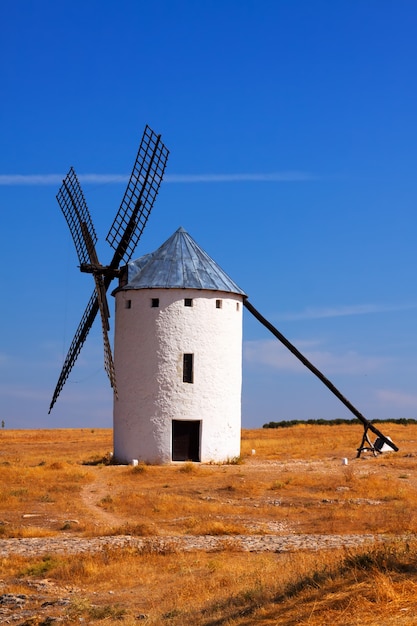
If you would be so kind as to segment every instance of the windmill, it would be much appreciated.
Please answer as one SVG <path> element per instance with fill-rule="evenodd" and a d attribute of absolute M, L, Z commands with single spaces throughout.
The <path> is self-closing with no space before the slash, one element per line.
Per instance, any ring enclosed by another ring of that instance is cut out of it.
<path fill-rule="evenodd" d="M 95 247 L 97 237 L 84 196 L 74 169 L 71 167 L 57 195 L 57 200 L 68 224 L 75 246 L 80 265 L 80 271 L 93 274 L 95 286 L 67 354 L 49 409 L 50 413 L 72 369 L 98 313 L 100 311 L 104 348 L 104 367 L 116 396 L 117 390 L 113 358 L 108 334 L 110 317 L 106 294 L 113 279 L 121 274 L 120 267 L 130 260 L 145 227 L 157 195 L 164 174 L 169 152 L 161 140 L 161 136 L 156 134 L 146 125 L 132 172 L 119 209 L 107 235 L 106 240 L 114 251 L 112 259 L 108 265 L 100 265 Z"/>
<path fill-rule="evenodd" d="M 116 297 L 125 298 L 126 293 L 137 288 L 129 286 L 129 268 L 128 264 L 145 227 L 162 181 L 169 152 L 159 137 L 146 125 L 130 179 L 121 204 L 106 239 L 114 250 L 113 257 L 108 265 L 100 265 L 95 248 L 97 236 L 75 171 L 71 167 L 56 197 L 69 226 L 80 264 L 80 271 L 93 274 L 95 287 L 69 349 L 49 409 L 51 411 L 73 367 L 96 317 L 100 310 L 104 350 L 104 365 L 116 398 L 118 397 L 114 362 L 108 334 L 110 317 L 106 294 L 113 279 L 119 277 L 119 288 L 115 290 Z M 239 301 L 262 324 L 334 394 L 364 425 L 364 433 L 357 457 L 365 450 L 371 450 L 375 456 L 385 443 L 392 450 L 398 450 L 397 446 L 385 436 L 350 403 L 331 382 L 252 305 L 244 293 L 188 236 L 181 228 L 157 251 L 130 264 L 138 270 L 151 259 L 158 265 L 158 252 L 163 250 L 160 258 L 161 266 L 151 270 L 152 278 L 138 289 L 153 289 L 153 296 L 162 284 L 153 282 L 156 277 L 159 281 L 166 274 L 169 261 L 166 245 L 173 242 L 173 261 L 176 265 L 175 271 L 169 270 L 170 279 L 183 275 L 184 283 L 164 284 L 164 288 L 178 291 L 191 288 L 200 293 L 217 291 L 230 294 L 230 303 L 239 312 Z M 115 438 L 122 440 L 121 448 L 129 449 L 128 456 L 136 447 L 132 443 L 132 432 L 138 428 L 138 439 L 149 433 L 149 428 L 145 433 L 138 424 L 137 406 L 145 396 L 150 397 L 148 382 L 144 381 L 143 398 L 134 395 L 137 381 L 144 378 L 144 370 L 125 367 L 126 376 L 122 377 L 123 400 L 115 403 Z M 176 379 L 169 380 L 161 387 L 154 372 L 149 379 L 155 386 L 155 393 L 165 406 L 169 430 L 175 426 L 179 429 L 178 442 L 185 437 L 198 438 L 201 428 L 192 416 L 187 420 L 194 430 L 185 432 L 179 421 L 171 419 L 174 411 L 184 414 L 184 405 L 166 404 L 166 397 L 176 384 Z M 224 345 L 208 360 L 218 363 L 219 354 L 227 344 L 229 349 L 234 325 L 228 330 L 222 322 L 217 334 L 225 333 Z M 125 354 L 131 349 L 131 336 L 126 331 L 133 318 L 123 321 Z M 155 344 L 146 356 L 140 355 L 140 366 L 153 360 L 160 347 Z M 164 440 L 162 458 L 173 458 L 167 447 L 166 433 L 163 433 Z M 177 341 L 179 332 L 177 308 L 173 333 Z M 184 338 L 190 335 L 190 318 L 186 317 Z M 218 403 L 224 408 L 229 395 L 228 390 Z M 373 432 L 379 438 L 373 443 L 369 440 L 368 431 Z M 141 443 L 146 449 L 156 442 L 146 439 Z M 220 440 L 224 433 L 215 432 L 211 441 Z M 159 298 L 151 297 L 152 307 L 159 307 Z M 202 337 L 208 326 L 205 319 L 199 333 Z M 192 306 L 192 297 L 186 297 L 184 301 L 187 308 Z M 222 300 L 215 296 L 216 308 L 222 309 Z M 126 295 L 125 308 L 130 310 L 132 302 Z M 138 301 L 143 315 L 146 305 L 143 299 Z M 159 437 L 164 429 L 160 423 L 157 429 Z M 187 256 L 182 257 L 179 251 L 184 247 Z M 226 369 L 229 373 L 235 366 L 229 363 Z M 176 377 L 179 369 L 177 364 L 173 371 Z M 185 357 L 194 357 L 191 353 L 183 354 L 185 363 Z M 210 371 L 206 380 L 213 378 L 214 374 Z M 235 419 L 233 429 L 240 420 L 240 408 L 239 419 Z M 200 280 L 196 288 L 194 282 L 196 277 Z M 150 422 L 155 423 L 155 416 L 151 416 Z M 165 335 L 164 351 L 168 342 Z M 215 344 L 209 337 L 208 344 Z M 237 394 L 241 387 L 236 385 Z M 215 389 L 210 398 L 217 394 Z"/>

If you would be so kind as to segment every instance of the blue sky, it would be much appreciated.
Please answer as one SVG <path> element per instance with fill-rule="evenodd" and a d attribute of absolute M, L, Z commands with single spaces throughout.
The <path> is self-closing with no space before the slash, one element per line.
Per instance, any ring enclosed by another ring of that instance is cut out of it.
<path fill-rule="evenodd" d="M 1 216 L 0 417 L 8 428 L 111 427 L 112 395 L 103 370 L 100 323 L 96 324 L 51 415 L 47 411 L 63 360 L 92 290 L 91 276 L 79 273 L 74 246 L 55 198 L 61 179 L 73 164 L 80 178 L 99 238 L 98 251 L 103 264 L 111 257 L 105 237 L 124 193 L 123 178 L 129 175 L 145 123 L 160 133 L 171 152 L 165 179 L 135 257 L 154 250 L 182 225 L 246 292 L 252 304 L 312 361 L 367 418 L 417 417 L 417 336 L 416 321 L 417 90 L 415 76 L 417 57 L 417 4 L 412 0 L 162 0 L 158 2 L 89 0 L 3 0 L 0 5 L 1 96 L 0 205 Z M 344 406 L 245 310 L 242 406 L 243 427 L 257 427 L 271 420 L 352 417 Z"/>

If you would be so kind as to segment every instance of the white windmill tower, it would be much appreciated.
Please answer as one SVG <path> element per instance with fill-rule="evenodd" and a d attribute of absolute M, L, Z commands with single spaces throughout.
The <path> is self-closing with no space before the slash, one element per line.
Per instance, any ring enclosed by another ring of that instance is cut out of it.
<path fill-rule="evenodd" d="M 99 263 L 95 247 L 97 236 L 75 171 L 71 167 L 57 195 L 58 202 L 70 228 L 82 271 L 93 275 L 95 287 L 69 349 L 50 404 L 51 411 L 72 369 L 99 311 L 102 325 L 105 369 L 114 392 L 114 431 L 115 459 L 126 462 L 139 458 L 148 462 L 164 463 L 174 460 L 225 461 L 239 455 L 242 342 L 242 304 L 311 371 L 315 374 L 364 425 L 364 435 L 357 456 L 367 445 L 374 453 L 382 451 L 371 443 L 367 434 L 369 429 L 394 451 L 399 449 L 356 409 L 320 371 L 313 365 L 270 323 L 249 302 L 244 293 L 181 228 L 154 253 L 129 263 L 146 224 L 159 190 L 169 153 L 158 135 L 146 126 L 130 179 L 119 209 L 106 239 L 115 252 L 108 266 Z M 108 334 L 110 317 L 106 294 L 112 281 L 117 276 L 121 282 L 115 291 L 117 311 L 115 340 L 116 360 L 114 365 Z"/>
<path fill-rule="evenodd" d="M 153 463 L 180 461 L 224 462 L 240 455 L 242 355 L 242 314 L 244 293 L 183 229 L 179 228 L 158 250 L 128 264 L 126 274 L 121 279 L 121 286 L 114 292 L 116 299 L 115 348 L 115 368 L 119 395 L 114 401 L 114 453 L 117 460 L 127 462 L 136 459 Z"/>

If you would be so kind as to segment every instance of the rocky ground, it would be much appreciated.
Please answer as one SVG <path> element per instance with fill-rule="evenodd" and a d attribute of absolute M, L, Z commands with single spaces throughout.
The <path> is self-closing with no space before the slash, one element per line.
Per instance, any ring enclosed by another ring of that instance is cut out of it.
<path fill-rule="evenodd" d="M 272 535 L 205 536 L 185 536 L 144 538 L 128 536 L 81 538 L 66 536 L 42 538 L 14 538 L 0 540 L 0 557 L 9 557 L 14 554 L 29 557 L 56 554 L 72 554 L 97 552 L 106 549 L 119 549 L 127 547 L 148 552 L 210 551 L 215 552 L 223 549 L 254 552 L 270 551 L 279 553 L 300 550 L 320 550 L 344 547 L 351 548 L 378 541 L 385 541 L 383 536 L 370 534 L 362 535 Z M 24 586 L 28 588 L 28 593 L 8 593 L 5 583 L 0 580 L 0 624 L 15 624 L 19 626 L 44 626 L 72 621 L 83 622 L 83 618 L 74 614 L 74 599 L 82 591 L 74 587 L 60 587 L 45 578 L 37 580 L 25 580 Z M 140 613 L 135 618 L 146 623 L 147 615 Z M 104 610 L 98 606 L 97 611 Z M 15 583 L 22 584 L 22 580 Z"/>
<path fill-rule="evenodd" d="M 0 540 L 0 556 L 4 557 L 16 554 L 27 557 L 60 553 L 74 554 L 99 551 L 105 548 L 115 549 L 127 547 L 138 549 L 139 552 L 145 549 L 157 552 L 202 550 L 207 551 L 220 551 L 225 545 L 236 550 L 252 552 L 286 552 L 296 550 L 315 550 L 345 547 L 356 547 L 377 540 L 382 540 L 383 536 L 370 534 L 362 535 L 304 535 L 294 534 L 284 535 L 269 535 L 199 536 L 188 535 L 181 536 L 146 538 L 127 536 L 110 536 L 90 538 L 76 538 L 72 536 L 64 536 L 44 538 L 14 538 Z"/>

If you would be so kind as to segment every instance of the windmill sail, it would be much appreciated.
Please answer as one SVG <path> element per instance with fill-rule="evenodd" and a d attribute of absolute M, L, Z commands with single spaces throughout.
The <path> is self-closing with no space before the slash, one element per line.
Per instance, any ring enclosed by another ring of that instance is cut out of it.
<path fill-rule="evenodd" d="M 78 257 L 81 265 L 90 263 L 90 258 L 89 245 L 94 246 L 97 241 L 97 237 L 85 199 L 74 169 L 71 167 L 56 197 L 60 207 L 68 224 L 75 246 Z M 87 243 L 86 232 L 88 235 L 88 241 Z"/>
<path fill-rule="evenodd" d="M 109 231 L 106 239 L 115 252 L 110 267 L 118 267 L 121 263 L 125 264 L 130 260 L 145 227 L 157 195 L 164 173 L 169 153 L 161 140 L 161 136 L 154 133 L 150 128 L 146 126 L 129 182 L 118 212 Z"/>
<path fill-rule="evenodd" d="M 88 303 L 86 308 L 71 344 L 64 362 L 53 396 L 49 409 L 49 413 L 50 413 L 73 367 L 90 330 L 99 309 L 96 291 L 94 291 Z"/>
<path fill-rule="evenodd" d="M 95 248 L 97 238 L 91 218 L 80 186 L 75 171 L 71 168 L 57 196 L 58 202 L 70 228 L 80 263 L 80 270 L 94 274 L 95 290 L 88 303 L 69 349 L 50 404 L 49 413 L 53 407 L 75 363 L 99 310 L 101 318 L 104 350 L 104 366 L 112 387 L 117 394 L 112 353 L 108 336 L 109 324 L 109 311 L 106 294 L 112 279 L 118 274 L 120 265 L 129 261 L 137 245 L 145 227 L 157 196 L 166 166 L 169 152 L 161 140 L 161 136 L 156 134 L 146 125 L 136 159 L 121 205 L 107 236 L 107 241 L 115 251 L 109 266 L 103 266 L 99 264 Z"/>
<path fill-rule="evenodd" d="M 108 335 L 109 327 L 109 310 L 103 276 L 99 273 L 100 267 L 95 247 L 97 238 L 88 208 L 75 171 L 71 168 L 65 179 L 57 195 L 57 200 L 66 219 L 75 245 L 81 269 L 92 268 L 95 283 L 98 308 L 100 312 L 102 329 L 104 353 L 104 366 L 112 387 L 115 389 L 115 373 L 110 343 Z M 78 341 L 84 334 L 81 328 L 80 333 L 76 333 L 75 340 L 74 363 L 84 341 L 80 345 Z M 87 307 L 90 312 L 86 317 L 88 323 L 94 321 L 96 313 L 92 317 L 92 298 Z M 73 365 L 63 371 L 63 375 L 58 384 L 64 384 Z"/>

